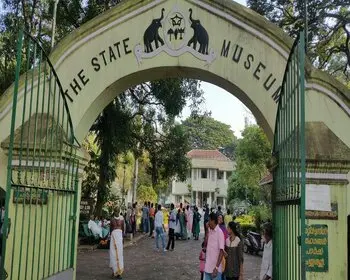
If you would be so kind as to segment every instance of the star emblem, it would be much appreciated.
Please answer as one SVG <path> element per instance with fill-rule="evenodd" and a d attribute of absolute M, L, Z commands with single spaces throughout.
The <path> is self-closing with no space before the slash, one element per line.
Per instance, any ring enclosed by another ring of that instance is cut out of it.
<path fill-rule="evenodd" d="M 183 18 L 178 16 L 178 14 L 177 14 L 172 18 L 171 19 L 173 27 L 177 26 L 181 26 L 181 23 Z"/>

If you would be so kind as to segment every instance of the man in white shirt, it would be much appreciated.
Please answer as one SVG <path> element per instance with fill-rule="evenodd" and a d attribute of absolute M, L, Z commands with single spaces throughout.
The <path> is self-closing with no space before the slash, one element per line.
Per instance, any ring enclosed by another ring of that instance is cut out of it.
<path fill-rule="evenodd" d="M 165 247 L 165 237 L 164 235 L 165 231 L 163 219 L 163 213 L 161 210 L 161 205 L 158 205 L 158 210 L 155 216 L 154 222 L 154 226 L 156 234 L 156 246 L 157 250 L 159 250 L 159 246 L 158 243 L 159 237 L 161 238 L 162 242 L 162 248 L 163 252 L 165 252 L 167 251 Z"/>
<path fill-rule="evenodd" d="M 171 209 L 169 217 L 169 237 L 167 247 L 166 249 L 169 250 L 169 248 L 172 252 L 174 250 L 175 242 L 175 236 L 176 218 L 176 213 L 174 208 L 174 204 L 172 202 L 171 207 Z M 171 249 L 170 247 L 171 244 Z"/>
<path fill-rule="evenodd" d="M 263 234 L 263 238 L 265 242 L 263 256 L 261 267 L 260 278 L 260 280 L 271 280 L 272 278 L 272 274 L 273 270 L 272 265 L 272 238 L 273 232 L 271 223 L 268 223 L 264 225 Z"/>

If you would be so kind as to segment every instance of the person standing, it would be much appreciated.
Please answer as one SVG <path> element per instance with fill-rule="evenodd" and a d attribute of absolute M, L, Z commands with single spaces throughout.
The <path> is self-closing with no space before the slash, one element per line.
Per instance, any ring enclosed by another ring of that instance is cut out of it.
<path fill-rule="evenodd" d="M 205 236 L 207 235 L 208 231 L 208 226 L 206 226 L 209 221 L 209 206 L 207 205 L 205 209 L 204 218 L 204 222 Z"/>
<path fill-rule="evenodd" d="M 155 227 L 154 223 L 155 217 L 155 208 L 153 207 L 153 203 L 151 203 L 149 211 L 149 215 L 150 227 L 150 232 L 149 237 L 154 237 L 153 234 L 154 229 Z"/>
<path fill-rule="evenodd" d="M 231 214 L 230 209 L 227 209 L 227 212 L 225 216 L 224 217 L 224 221 L 226 225 L 229 225 L 230 222 L 233 221 L 233 216 Z"/>
<path fill-rule="evenodd" d="M 198 211 L 198 209 L 199 208 L 195 207 L 193 217 L 193 223 L 192 232 L 195 239 L 196 240 L 200 239 L 199 238 L 200 230 L 200 226 L 201 216 Z"/>
<path fill-rule="evenodd" d="M 191 208 L 188 204 L 187 207 L 186 211 L 187 225 L 187 235 L 189 240 L 192 232 L 193 217 L 193 213 Z"/>
<path fill-rule="evenodd" d="M 225 245 L 225 253 L 226 263 L 225 274 L 226 280 L 243 280 L 243 264 L 244 260 L 243 253 L 243 243 L 238 232 L 237 227 L 235 222 L 229 222 L 227 229 L 229 236 L 226 240 Z"/>
<path fill-rule="evenodd" d="M 109 252 L 110 258 L 110 267 L 111 267 L 113 271 L 112 278 L 117 279 L 122 279 L 122 275 L 124 270 L 123 247 L 123 236 L 122 221 L 113 218 L 111 222 L 111 228 L 112 230 L 110 244 L 110 248 Z"/>
<path fill-rule="evenodd" d="M 142 210 L 142 215 L 143 229 L 143 233 L 145 234 L 149 232 L 149 227 L 148 229 L 149 223 L 149 209 L 147 205 L 147 202 L 145 202 L 143 207 Z"/>
<path fill-rule="evenodd" d="M 218 224 L 218 219 L 216 213 L 211 213 L 209 219 L 209 228 L 207 240 L 206 258 L 204 280 L 222 280 L 222 275 L 223 269 L 222 264 L 224 255 L 225 243 L 224 235 Z"/>
<path fill-rule="evenodd" d="M 263 226 L 263 238 L 265 243 L 264 248 L 262 261 L 260 275 L 260 280 L 268 280 L 272 279 L 273 268 L 272 265 L 272 245 L 273 247 L 272 241 L 273 231 L 272 224 L 268 223 Z"/>
<path fill-rule="evenodd" d="M 159 246 L 158 243 L 159 237 L 161 238 L 162 242 L 162 248 L 163 252 L 166 252 L 167 250 L 165 247 L 165 237 L 164 235 L 165 231 L 163 214 L 161 210 L 161 205 L 158 205 L 158 210 L 155 216 L 154 222 L 156 237 L 156 246 L 157 250 L 159 250 Z"/>
<path fill-rule="evenodd" d="M 135 236 L 136 232 L 136 228 L 137 228 L 136 224 L 137 216 L 136 217 L 137 211 L 137 207 L 136 209 L 137 203 L 134 203 L 132 209 L 131 219 L 132 229 L 133 236 Z"/>
<path fill-rule="evenodd" d="M 174 208 L 174 204 L 172 202 L 171 207 L 171 211 L 169 217 L 169 224 L 168 222 L 169 228 L 169 237 L 167 247 L 166 249 L 169 250 L 171 245 L 171 249 L 173 252 L 175 245 L 175 236 L 176 218 L 176 212 Z"/>

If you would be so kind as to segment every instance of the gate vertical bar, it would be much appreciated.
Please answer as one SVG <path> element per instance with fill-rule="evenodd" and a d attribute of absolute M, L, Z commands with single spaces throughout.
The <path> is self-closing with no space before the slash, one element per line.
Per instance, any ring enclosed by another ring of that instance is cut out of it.
<path fill-rule="evenodd" d="M 301 99 L 300 108 L 300 143 L 301 149 L 300 153 L 301 165 L 301 206 L 300 204 L 301 209 L 300 214 L 301 212 L 301 266 L 302 280 L 306 280 L 306 246 L 305 242 L 306 230 L 305 206 L 306 192 L 306 162 L 305 139 L 305 38 L 304 40 L 305 35 L 304 32 L 301 32 L 300 37 L 299 55 L 300 75 L 300 88 L 301 92 L 300 95 Z"/>

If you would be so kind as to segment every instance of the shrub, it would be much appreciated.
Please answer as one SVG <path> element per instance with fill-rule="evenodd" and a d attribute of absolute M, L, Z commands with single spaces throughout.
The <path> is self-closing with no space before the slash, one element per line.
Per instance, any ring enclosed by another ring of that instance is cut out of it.
<path fill-rule="evenodd" d="M 244 237 L 245 236 L 246 236 L 249 230 L 250 231 L 257 232 L 257 229 L 255 225 L 253 224 L 240 224 L 240 231 Z"/>

